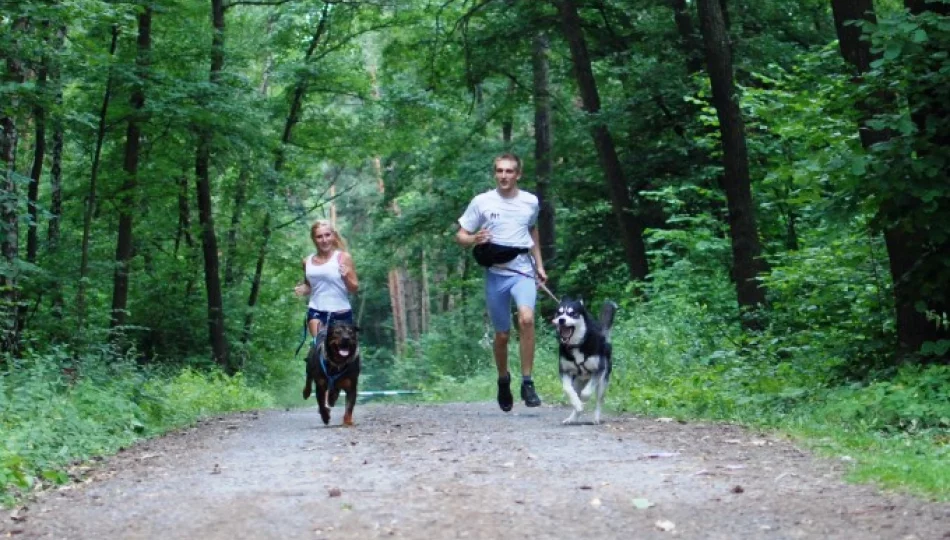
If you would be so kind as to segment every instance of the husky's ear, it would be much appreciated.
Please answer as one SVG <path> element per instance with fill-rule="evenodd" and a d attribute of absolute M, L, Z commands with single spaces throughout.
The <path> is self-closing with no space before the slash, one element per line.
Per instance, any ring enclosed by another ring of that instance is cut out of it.
<path fill-rule="evenodd" d="M 578 302 L 581 306 L 585 306 L 585 304 L 583 298 L 578 298 Z"/>

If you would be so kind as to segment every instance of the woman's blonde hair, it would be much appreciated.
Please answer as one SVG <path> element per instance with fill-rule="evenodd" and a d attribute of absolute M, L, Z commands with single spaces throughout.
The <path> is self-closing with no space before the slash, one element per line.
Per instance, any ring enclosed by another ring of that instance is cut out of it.
<path fill-rule="evenodd" d="M 348 251 L 347 244 L 345 240 L 335 228 L 329 220 L 319 220 L 314 222 L 310 229 L 310 233 L 311 239 L 316 247 L 316 236 L 318 228 L 326 228 L 330 230 L 333 236 L 333 244 L 336 249 L 344 252 Z"/>

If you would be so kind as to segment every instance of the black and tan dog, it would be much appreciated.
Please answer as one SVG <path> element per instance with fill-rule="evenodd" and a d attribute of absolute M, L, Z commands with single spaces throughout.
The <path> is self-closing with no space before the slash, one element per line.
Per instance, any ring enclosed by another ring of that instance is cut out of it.
<path fill-rule="evenodd" d="M 358 344 L 358 327 L 350 323 L 335 322 L 330 325 L 325 342 L 311 348 L 307 358 L 306 373 L 306 381 L 303 391 L 303 399 L 308 399 L 315 383 L 320 415 L 325 425 L 330 421 L 330 408 L 334 406 L 342 389 L 347 394 L 342 425 L 353 426 L 353 413 L 357 398 L 358 386 L 358 379 L 360 372 L 360 354 Z"/>

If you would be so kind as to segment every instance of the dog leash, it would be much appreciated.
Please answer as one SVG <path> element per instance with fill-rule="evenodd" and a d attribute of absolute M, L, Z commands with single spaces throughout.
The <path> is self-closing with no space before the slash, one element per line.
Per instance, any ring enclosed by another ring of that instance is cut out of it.
<path fill-rule="evenodd" d="M 526 273 L 510 268 L 493 265 L 493 267 L 502 270 L 509 271 L 534 280 L 539 287 L 554 301 L 559 304 L 560 300 L 554 295 L 546 285 L 535 276 L 532 276 Z M 532 260 L 532 266 L 534 266 L 533 258 Z M 535 271 L 537 272 L 536 266 Z"/>

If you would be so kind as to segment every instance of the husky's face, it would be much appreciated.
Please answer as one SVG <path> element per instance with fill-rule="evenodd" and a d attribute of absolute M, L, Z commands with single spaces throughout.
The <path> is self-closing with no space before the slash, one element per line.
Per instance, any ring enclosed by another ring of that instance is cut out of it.
<path fill-rule="evenodd" d="M 582 301 L 564 299 L 558 306 L 554 319 L 552 321 L 557 328 L 559 341 L 565 345 L 577 345 L 583 340 L 587 330 L 586 317 L 586 310 Z"/>

